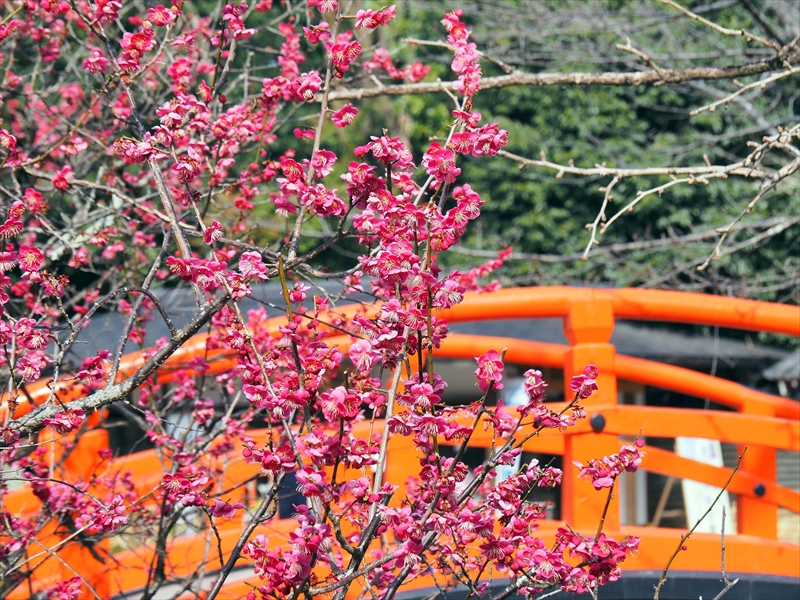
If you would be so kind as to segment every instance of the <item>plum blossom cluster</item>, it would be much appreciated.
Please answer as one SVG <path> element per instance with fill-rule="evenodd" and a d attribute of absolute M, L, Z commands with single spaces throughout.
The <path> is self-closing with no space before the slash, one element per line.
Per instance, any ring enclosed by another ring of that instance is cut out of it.
<path fill-rule="evenodd" d="M 74 576 L 66 580 L 59 582 L 48 588 L 46 592 L 45 597 L 49 599 L 66 600 L 78 600 L 80 597 L 82 589 L 82 582 L 80 576 Z"/>
<path fill-rule="evenodd" d="M 479 54 L 476 44 L 468 41 L 471 32 L 460 19 L 463 13 L 458 9 L 445 15 L 442 23 L 448 32 L 447 42 L 453 47 L 455 56 L 451 65 L 452 70 L 458 74 L 458 81 L 455 86 L 456 91 L 468 98 L 472 97 L 480 88 L 481 69 L 479 63 Z"/>
<path fill-rule="evenodd" d="M 340 109 L 332 113 L 331 119 L 335 126 L 339 128 L 343 128 L 352 123 L 358 113 L 358 109 L 348 102 Z"/>
<path fill-rule="evenodd" d="M 265 583 L 258 588 L 263 597 L 281 597 L 289 593 L 309 576 L 316 557 L 325 555 L 325 551 L 330 547 L 333 536 L 330 526 L 318 523 L 307 507 L 297 506 L 297 520 L 299 526 L 289 534 L 288 546 L 284 549 L 270 545 L 267 537 L 263 534 L 259 534 L 245 546 L 243 554 L 255 560 L 255 572 Z"/>
<path fill-rule="evenodd" d="M 527 370 L 524 374 L 523 386 L 529 401 L 515 408 L 522 419 L 530 419 L 530 423 L 535 429 L 546 428 L 556 428 L 563 431 L 575 424 L 577 420 L 585 418 L 587 414 L 578 401 L 588 399 L 598 387 L 594 379 L 588 379 L 587 372 L 598 377 L 598 368 L 594 365 L 588 365 L 585 369 L 583 374 L 573 377 L 571 386 L 575 396 L 567 411 L 555 412 L 545 404 L 545 389 L 547 385 L 542 376 L 542 372 L 534 369 Z M 590 382 L 582 388 L 582 384 L 586 381 Z"/>
<path fill-rule="evenodd" d="M 117 63 L 122 71 L 129 73 L 133 73 L 140 68 L 142 58 L 155 47 L 154 29 L 145 28 L 137 33 L 126 32 L 120 42 L 123 51 L 117 59 Z M 91 71 L 88 67 L 86 70 Z"/>
<path fill-rule="evenodd" d="M 326 13 L 335 11 L 339 9 L 339 0 L 307 0 L 307 5 L 310 7 L 315 7 L 321 13 Z"/>
<path fill-rule="evenodd" d="M 526 404 L 512 408 L 502 401 L 504 358 L 495 349 L 476 356 L 475 403 L 452 407 L 435 360 L 449 333 L 446 312 L 464 302 L 465 294 L 494 292 L 500 283 L 488 280 L 511 254 L 512 248 L 465 272 L 443 268 L 439 258 L 463 238 L 484 207 L 476 185 L 464 180 L 459 160 L 492 156 L 508 143 L 508 133 L 472 109 L 481 78 L 478 52 L 457 10 L 443 18 L 463 105 L 451 114 L 449 142 L 435 141 L 423 152 L 389 131 L 366 135 L 353 152 L 333 152 L 323 129 L 359 124 L 354 103 L 336 104 L 319 115 L 315 128 L 288 126 L 296 116 L 326 103 L 329 91 L 378 68 L 394 80 L 422 81 L 431 69 L 419 61 L 399 68 L 386 48 L 362 57 L 371 30 L 393 23 L 395 5 L 343 15 L 339 0 L 309 0 L 299 8 L 266 0 L 223 3 L 213 16 L 181 0 L 141 7 L 115 0 L 21 2 L 0 26 L 4 73 L 0 99 L 0 179 L 13 196 L 4 204 L 0 235 L 0 369 L 4 373 L 0 465 L 25 481 L 19 491 L 0 484 L 0 501 L 37 510 L 0 516 L 10 527 L 0 537 L 0 596 L 29 581 L 36 594 L 54 598 L 91 597 L 94 574 L 42 586 L 34 573 L 21 572 L 33 544 L 55 539 L 55 551 L 75 551 L 104 575 L 116 568 L 103 558 L 113 536 L 142 544 L 124 556 L 132 563 L 141 559 L 153 595 L 173 574 L 158 565 L 184 533 L 195 534 L 205 548 L 222 548 L 212 536 L 241 532 L 239 545 L 259 578 L 251 598 L 346 595 L 359 585 L 366 596 L 391 598 L 409 578 L 432 573 L 454 585 L 469 573 L 500 572 L 527 594 L 555 587 L 582 593 L 619 578 L 619 566 L 638 544 L 561 529 L 555 546 L 546 546 L 535 531 L 549 506 L 531 499 L 537 490 L 562 484 L 561 470 L 523 459 L 522 440 L 545 428 L 564 430 L 586 415 L 579 403 L 597 391 L 598 371 L 592 364 L 571 382 L 575 400 L 560 413 L 546 405 L 541 371 L 525 372 Z M 640 467 L 640 444 L 579 467 L 599 491 L 612 485 L 619 473 Z M 323 252 L 344 242 L 361 250 L 345 273 L 326 273 L 316 264 Z M 121 321 L 115 346 L 83 351 L 89 330 L 112 313 Z M 142 429 L 134 457 L 121 457 L 108 441 L 118 431 L 111 418 Z M 484 433 L 496 443 L 483 464 L 471 468 L 462 453 Z M 291 519 L 284 541 L 262 527 L 271 518 Z M 175 313 L 165 297 L 185 291 L 189 313 Z M 398 447 L 410 477 L 399 482 L 392 471 Z M 338 296 L 317 279 L 334 276 L 344 283 Z M 264 48 L 268 63 L 252 65 L 251 49 Z M 81 69 L 39 69 L 65 59 Z M 35 46 L 36 61 L 14 55 Z M 487 588 L 482 575 L 470 582 L 478 592 Z"/>
<path fill-rule="evenodd" d="M 222 8 L 222 19 L 226 24 L 226 31 L 220 30 L 215 38 L 212 38 L 212 43 L 223 44 L 225 40 L 223 36 L 227 35 L 237 40 L 245 40 L 250 38 L 256 33 L 255 29 L 245 27 L 242 17 L 248 9 L 248 2 L 243 2 L 238 5 L 229 4 Z"/>
<path fill-rule="evenodd" d="M 81 424 L 86 416 L 84 411 L 79 408 L 61 411 L 51 418 L 46 418 L 44 421 L 45 426 L 60 434 L 71 432 L 77 429 Z"/>
<path fill-rule="evenodd" d="M 577 394 L 580 398 L 585 399 L 591 396 L 593 392 L 597 390 L 598 386 L 596 380 L 599 374 L 599 370 L 595 365 L 591 364 L 585 368 L 583 373 L 572 377 L 570 384 L 570 389 Z"/>
<path fill-rule="evenodd" d="M 462 130 L 454 133 L 451 142 L 451 146 L 457 153 L 476 157 L 496 155 L 501 148 L 507 145 L 508 139 L 508 132 L 498 128 L 498 123 L 491 123 L 479 127 L 478 124 L 481 119 L 481 114 L 474 112 L 468 115 L 462 111 L 453 111 L 453 115 L 462 125 Z"/>
<path fill-rule="evenodd" d="M 378 27 L 387 25 L 396 18 L 396 14 L 395 5 L 383 8 L 377 11 L 370 9 L 364 9 L 357 11 L 355 18 L 355 29 L 374 29 Z"/>
<path fill-rule="evenodd" d="M 117 494 L 108 506 L 95 506 L 82 512 L 75 521 L 76 526 L 80 528 L 85 528 L 91 533 L 95 534 L 105 532 L 113 532 L 128 523 L 127 510 L 124 501 L 124 496 Z"/>
<path fill-rule="evenodd" d="M 590 480 L 595 489 L 612 488 L 616 479 L 622 472 L 635 472 L 641 465 L 645 454 L 641 449 L 644 445 L 644 440 L 637 438 L 634 445 L 627 445 L 622 448 L 619 453 L 599 459 L 593 459 L 585 466 L 581 463 L 575 461 L 574 465 L 580 469 L 579 476 Z"/>
<path fill-rule="evenodd" d="M 588 593 L 609 582 L 616 581 L 621 575 L 621 563 L 638 550 L 639 538 L 629 537 L 617 542 L 600 533 L 596 538 L 580 535 L 565 528 L 559 528 L 555 548 L 547 548 L 540 539 L 531 539 L 529 547 L 519 551 L 511 558 L 506 560 L 506 569 L 511 576 L 512 584 L 521 594 L 532 595 L 555 587 L 568 592 L 577 594 Z M 500 542 L 491 548 L 496 555 L 506 557 L 514 546 L 512 542 Z"/>
<path fill-rule="evenodd" d="M 379 48 L 374 51 L 371 60 L 365 61 L 363 67 L 365 70 L 370 71 L 382 69 L 390 79 L 401 80 L 407 80 L 414 83 L 422 81 L 430 71 L 431 67 L 418 61 L 416 61 L 402 69 L 396 66 L 389 51 L 383 48 Z"/>
<path fill-rule="evenodd" d="M 315 179 L 322 179 L 328 176 L 332 171 L 337 158 L 334 153 L 327 150 L 318 150 L 310 160 L 304 160 L 302 165 L 289 157 L 283 157 L 280 162 L 280 169 L 284 176 L 276 179 L 280 186 L 280 193 L 273 197 L 276 208 L 283 214 L 295 214 L 298 209 L 298 204 L 309 209 L 319 216 L 327 216 L 344 217 L 348 211 L 348 203 L 341 199 L 335 189 L 330 189 L 323 183 L 311 183 Z"/>
<path fill-rule="evenodd" d="M 191 465 L 172 474 L 169 473 L 164 476 L 164 490 L 168 501 L 175 502 L 179 502 L 184 506 L 204 506 L 206 501 L 207 487 L 210 482 L 208 475 L 202 470 Z"/>
<path fill-rule="evenodd" d="M 353 35 L 351 31 L 338 34 L 334 42 L 327 42 L 326 47 L 330 56 L 331 63 L 334 68 L 333 75 L 337 78 L 341 79 L 348 70 L 351 63 L 357 59 L 363 49 L 362 45 L 357 41 L 352 39 Z"/>

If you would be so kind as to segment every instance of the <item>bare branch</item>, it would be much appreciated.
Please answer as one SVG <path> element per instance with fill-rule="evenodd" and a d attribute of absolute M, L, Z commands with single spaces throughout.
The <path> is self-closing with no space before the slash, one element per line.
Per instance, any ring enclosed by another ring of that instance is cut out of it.
<path fill-rule="evenodd" d="M 124 202 L 134 208 L 147 214 L 153 215 L 165 223 L 169 223 L 169 217 L 156 209 L 144 206 L 133 198 L 122 191 L 116 188 L 82 179 L 72 179 L 69 185 L 102 191 L 119 198 Z M 30 167 L 25 166 L 23 170 L 32 176 L 50 181 L 54 179 L 55 175 Z"/>
<path fill-rule="evenodd" d="M 781 35 L 766 21 L 758 8 L 754 6 L 750 0 L 740 0 L 740 2 L 747 10 L 762 29 L 781 45 L 785 45 Z"/>
<path fill-rule="evenodd" d="M 712 103 L 698 108 L 690 112 L 690 116 L 695 116 L 705 111 L 714 112 L 717 107 L 722 105 L 726 105 L 745 92 L 755 88 L 759 88 L 764 89 L 769 84 L 792 75 L 800 73 L 800 67 L 794 67 L 777 73 L 765 79 L 757 81 L 741 87 L 735 92 L 723 98 Z"/>
<path fill-rule="evenodd" d="M 80 579 L 84 587 L 89 590 L 94 597 L 98 600 L 102 600 L 102 599 L 97 592 L 75 568 L 68 563 L 57 553 L 52 550 L 34 537 L 30 540 L 41 547 L 54 558 L 60 562 L 71 572 Z"/>
<path fill-rule="evenodd" d="M 672 6 L 687 16 L 727 36 L 741 36 L 748 40 L 777 50 L 781 48 L 773 42 L 750 33 L 743 29 L 735 30 L 729 29 L 721 26 L 700 16 L 672 0 L 657 0 L 658 2 Z"/>
<path fill-rule="evenodd" d="M 228 294 L 222 294 L 211 303 L 207 304 L 194 318 L 190 323 L 176 332 L 164 346 L 130 377 L 121 383 L 110 386 L 69 404 L 70 408 L 81 408 L 87 413 L 120 400 L 132 392 L 161 366 L 184 343 L 204 326 L 227 302 L 230 298 Z M 54 417 L 62 408 L 51 405 L 43 407 L 9 423 L 8 427 L 19 432 L 23 436 L 33 434 L 41 428 L 45 419 Z"/>
<path fill-rule="evenodd" d="M 768 173 L 764 170 L 748 166 L 744 160 L 730 165 L 709 165 L 693 167 L 657 167 L 635 168 L 618 168 L 599 166 L 592 168 L 580 168 L 571 164 L 565 165 L 551 162 L 544 159 L 538 160 L 523 157 L 501 149 L 496 155 L 505 157 L 520 163 L 524 166 L 532 166 L 541 167 L 556 171 L 560 174 L 572 174 L 582 176 L 604 176 L 624 178 L 643 176 L 674 175 L 691 175 L 696 176 L 709 174 L 722 173 L 757 179 L 763 179 Z"/>
<path fill-rule="evenodd" d="M 596 238 L 598 225 L 606 220 L 606 216 L 605 211 L 608 204 L 613 198 L 611 194 L 612 189 L 620 180 L 620 176 L 615 176 L 609 184 L 605 188 L 601 188 L 600 191 L 604 191 L 605 193 L 602 205 L 597 216 L 592 224 L 587 225 L 587 227 L 591 232 L 591 237 L 582 255 L 583 260 L 588 259 L 591 250 L 594 245 L 599 243 Z"/>
<path fill-rule="evenodd" d="M 497 89 L 519 85 L 544 86 L 569 85 L 585 86 L 594 85 L 619 86 L 637 86 L 659 83 L 678 83 L 699 80 L 721 80 L 756 75 L 782 68 L 784 59 L 790 62 L 796 61 L 800 52 L 794 47 L 786 57 L 727 67 L 695 67 L 680 69 L 662 69 L 660 73 L 654 70 L 638 72 L 572 73 L 529 73 L 518 71 L 505 75 L 494 77 L 485 77 L 481 79 L 481 89 Z M 328 101 L 343 100 L 356 100 L 384 96 L 399 96 L 442 92 L 443 89 L 454 90 L 454 81 L 446 82 L 427 82 L 384 86 L 371 88 L 345 89 L 332 91 L 328 96 Z M 324 94 L 320 93 L 314 99 L 320 103 Z"/>
<path fill-rule="evenodd" d="M 707 183 L 710 179 L 725 178 L 728 174 L 724 171 L 709 174 L 696 178 L 691 176 L 679 179 L 674 178 L 670 181 L 664 184 L 653 187 L 649 189 L 637 192 L 636 197 L 605 222 L 600 231 L 601 234 L 605 233 L 608 227 L 620 218 L 624 214 L 632 211 L 641 201 L 650 196 L 656 194 L 660 196 L 666 189 L 683 183 L 692 184 L 698 182 Z"/>
<path fill-rule="evenodd" d="M 800 132 L 800 125 L 796 125 L 793 129 L 780 131 L 778 135 L 765 138 L 765 143 L 757 148 L 751 156 L 754 157 L 762 153 L 766 148 L 777 147 L 794 153 L 797 157 L 791 162 L 785 165 L 780 169 L 763 180 L 759 192 L 748 204 L 745 208 L 727 227 L 719 230 L 722 235 L 711 255 L 698 267 L 699 271 L 705 270 L 712 260 L 720 258 L 720 249 L 730 232 L 732 227 L 738 223 L 745 215 L 750 213 L 755 206 L 766 193 L 773 189 L 782 181 L 797 171 L 800 167 L 800 151 L 790 144 L 793 136 Z"/>
<path fill-rule="evenodd" d="M 778 234 L 792 226 L 800 222 L 800 217 L 796 216 L 772 227 L 767 230 L 740 243 L 730 247 L 723 251 L 719 252 L 717 259 L 721 258 L 757 244 Z M 679 274 L 688 272 L 690 269 L 699 266 L 705 259 L 698 259 L 674 270 L 654 280 L 646 282 L 642 287 L 654 287 L 669 280 L 674 276 Z"/>
<path fill-rule="evenodd" d="M 725 554 L 726 550 L 725 539 L 725 530 L 726 512 L 724 504 L 722 510 L 721 537 L 721 573 L 723 582 L 725 586 L 723 590 L 721 590 L 719 594 L 715 596 L 713 600 L 720 600 L 731 588 L 737 584 L 739 580 L 738 578 L 730 582 L 727 577 L 725 563 Z"/>
<path fill-rule="evenodd" d="M 143 303 L 145 295 L 154 302 L 165 321 L 171 335 L 175 335 L 175 328 L 159 301 L 148 291 L 162 262 L 167 254 L 172 233 L 172 229 L 168 229 L 165 233 L 161 250 L 151 267 L 139 291 L 145 291 L 134 300 L 127 322 L 124 327 L 113 357 L 113 362 L 107 378 L 107 385 L 112 383 L 115 379 L 128 338 L 136 320 L 136 316 Z"/>
<path fill-rule="evenodd" d="M 628 52 L 640 58 L 655 71 L 661 75 L 662 71 L 650 56 L 632 46 L 630 37 L 627 37 L 625 45 L 619 44 L 615 45 L 617 49 Z"/>
<path fill-rule="evenodd" d="M 800 168 L 800 151 L 790 143 L 800 130 L 800 124 L 788 129 L 780 129 L 775 135 L 763 138 L 761 143 L 750 143 L 754 150 L 742 160 L 725 166 L 707 164 L 701 167 L 621 168 L 612 168 L 601 166 L 590 168 L 575 167 L 573 163 L 566 165 L 550 162 L 543 153 L 540 160 L 528 159 L 501 149 L 497 154 L 520 163 L 520 168 L 535 166 L 557 171 L 556 179 L 567 173 L 582 176 L 609 176 L 613 178 L 609 184 L 599 190 L 606 193 L 595 221 L 587 225 L 592 235 L 581 258 L 588 259 L 592 246 L 597 243 L 597 228 L 602 235 L 616 221 L 626 213 L 631 211 L 644 199 L 655 194 L 661 195 L 665 190 L 676 185 L 701 183 L 707 184 L 713 179 L 724 179 L 731 175 L 762 180 L 760 191 L 742 212 L 728 227 L 732 228 L 746 215 L 765 194 Z M 622 178 L 670 175 L 671 181 L 638 192 L 634 198 L 609 218 L 606 217 L 606 209 L 611 199 L 610 191 Z M 780 149 L 796 156 L 794 160 L 775 172 L 769 173 L 760 166 L 766 154 L 773 149 Z M 723 234 L 711 256 L 697 270 L 704 270 L 713 258 L 720 258 L 719 249 L 730 231 L 726 228 L 717 232 Z M 680 179 L 675 175 L 686 175 Z"/>
<path fill-rule="evenodd" d="M 733 469 L 730 476 L 727 481 L 706 511 L 689 531 L 681 537 L 676 549 L 670 558 L 661 575 L 655 590 L 654 600 L 659 600 L 659 594 L 661 589 L 666 581 L 666 577 L 669 569 L 672 563 L 677 556 L 684 548 L 685 543 L 705 518 L 712 510 L 722 495 L 730 484 L 733 478 L 740 468 L 741 461 L 746 451 L 746 448 L 738 458 L 737 463 Z"/>
<path fill-rule="evenodd" d="M 687 245 L 702 242 L 716 237 L 720 234 L 717 228 L 679 236 L 614 244 L 595 248 L 588 255 L 588 259 L 603 256 L 628 252 Z M 555 264 L 574 261 L 584 258 L 585 252 L 579 252 L 564 254 L 540 254 L 534 253 L 512 252 L 505 260 L 513 260 L 534 261 L 547 264 Z M 781 231 L 800 222 L 800 216 L 787 217 L 782 215 L 749 223 L 738 223 L 732 227 L 732 231 L 742 231 L 754 229 L 769 229 L 779 227 Z M 497 256 L 498 250 L 485 250 L 468 248 L 461 246 L 452 246 L 447 251 L 462 255 L 486 258 L 492 258 Z"/>
<path fill-rule="evenodd" d="M 207 600 L 212 600 L 216 598 L 239 558 L 243 549 L 256 527 L 265 520 L 273 516 L 277 510 L 277 504 L 275 500 L 283 474 L 273 481 L 272 487 L 262 500 L 252 517 L 237 541 L 227 561 L 223 567 L 212 588 L 206 596 Z"/>

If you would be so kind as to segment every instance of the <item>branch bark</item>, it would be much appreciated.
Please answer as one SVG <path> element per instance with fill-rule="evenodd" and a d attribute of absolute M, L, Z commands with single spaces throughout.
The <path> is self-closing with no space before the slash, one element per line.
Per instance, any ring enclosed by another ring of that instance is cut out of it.
<path fill-rule="evenodd" d="M 735 475 L 739 470 L 742 458 L 747 449 L 745 448 L 738 458 L 737 463 L 727 481 L 706 511 L 689 531 L 681 537 L 676 549 L 671 556 L 662 573 L 656 586 L 653 600 L 659 600 L 659 594 L 663 586 L 667 580 L 667 574 L 673 561 L 681 551 L 685 549 L 685 543 L 696 529 L 712 510 L 729 485 Z"/>
<path fill-rule="evenodd" d="M 80 400 L 70 403 L 70 408 L 81 408 L 87 413 L 96 410 L 119 400 L 131 393 L 151 375 L 184 343 L 195 334 L 227 303 L 230 298 L 228 294 L 224 293 L 211 303 L 206 305 L 189 324 L 177 331 L 164 346 L 130 377 L 124 381 L 89 395 Z M 57 405 L 48 405 L 8 424 L 10 428 L 19 432 L 21 436 L 31 435 L 42 427 L 44 419 L 53 417 L 64 409 Z"/>
<path fill-rule="evenodd" d="M 680 69 L 665 69 L 636 72 L 576 73 L 526 73 L 518 70 L 506 75 L 481 78 L 481 90 L 496 89 L 519 85 L 542 86 L 569 85 L 637 86 L 660 83 L 679 83 L 697 80 L 718 80 L 744 77 L 782 69 L 785 61 L 792 63 L 800 60 L 800 49 L 793 47 L 775 58 L 756 62 L 726 67 L 695 67 Z M 328 94 L 328 101 L 347 100 L 358 100 L 383 96 L 397 96 L 454 91 L 454 81 L 435 81 L 366 88 L 334 90 Z M 318 102 L 322 102 L 323 94 L 319 93 L 314 99 Z"/>
<path fill-rule="evenodd" d="M 679 236 L 621 243 L 598 247 L 589 253 L 588 258 L 617 254 L 628 252 L 672 247 L 700 243 L 720 236 L 719 228 L 716 228 Z M 548 264 L 553 264 L 576 261 L 584 257 L 584 252 L 577 252 L 565 254 L 544 254 L 517 252 L 512 252 L 505 260 L 514 260 L 535 261 Z M 761 229 L 769 230 L 775 227 L 784 227 L 800 224 L 800 216 L 777 216 L 749 223 L 734 224 L 730 231 L 755 230 Z M 448 249 L 449 252 L 466 256 L 471 256 L 483 258 L 493 258 L 497 256 L 499 250 L 484 250 L 455 246 Z"/>

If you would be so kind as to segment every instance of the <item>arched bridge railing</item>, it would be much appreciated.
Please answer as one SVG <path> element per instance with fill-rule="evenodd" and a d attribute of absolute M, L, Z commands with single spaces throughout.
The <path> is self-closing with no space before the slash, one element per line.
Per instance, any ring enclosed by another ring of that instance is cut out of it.
<path fill-rule="evenodd" d="M 450 322 L 516 318 L 562 318 L 569 346 L 495 337 L 450 334 L 436 354 L 442 358 L 472 358 L 490 349 L 505 349 L 508 362 L 563 369 L 566 389 L 571 378 L 591 362 L 600 367 L 599 392 L 585 403 L 590 418 L 564 433 L 547 431 L 525 443 L 525 451 L 562 455 L 565 473 L 561 500 L 562 518 L 579 530 L 596 527 L 605 504 L 605 496 L 594 492 L 589 483 L 578 479 L 571 463 L 618 451 L 621 436 L 698 437 L 749 447 L 727 490 L 737 496 L 737 535 L 726 535 L 728 572 L 800 577 L 800 545 L 778 541 L 778 508 L 800 513 L 800 493 L 777 483 L 776 450 L 800 451 L 800 403 L 683 368 L 618 354 L 610 341 L 616 318 L 694 323 L 800 336 L 800 311 L 798 307 L 683 293 L 629 289 L 607 290 L 555 287 L 510 289 L 490 294 L 471 296 L 444 315 Z M 57 547 L 58 561 L 49 558 L 51 568 L 42 570 L 35 587 L 72 577 L 72 561 L 100 594 L 112 596 L 143 587 L 149 567 L 142 549 L 117 553 L 113 565 L 101 565 L 79 547 L 64 543 Z M 603 528 L 611 536 L 639 535 L 642 539 L 640 554 L 625 562 L 628 570 L 662 570 L 680 537 L 680 530 L 656 527 L 634 527 L 621 524 L 618 499 L 613 501 Z M 625 380 L 709 399 L 736 412 L 622 405 L 617 403 L 617 380 Z M 705 464 L 659 448 L 647 447 L 643 470 L 721 487 L 731 477 L 731 469 Z M 719 573 L 719 536 L 697 533 L 692 539 L 691 552 L 681 553 L 671 569 Z M 116 459 L 112 469 L 133 470 L 137 490 L 143 497 L 161 484 L 163 465 L 152 450 Z M 192 536 L 176 539 L 170 549 L 170 570 L 177 576 L 191 574 L 205 560 L 211 573 L 215 570 L 213 557 Z M 90 474 L 98 449 L 108 444 L 107 432 L 99 430 L 85 434 L 63 464 L 72 474 Z M 408 439 L 392 438 L 386 471 L 387 481 L 406 481 L 416 463 L 407 459 L 413 449 Z M 183 346 L 163 367 L 157 377 L 162 384 L 171 381 L 173 369 L 199 354 L 207 355 L 204 335 L 199 335 Z M 255 467 L 242 461 L 240 449 L 234 449 L 226 459 L 226 475 L 221 490 L 257 475 Z M 23 490 L 6 495 L 4 510 L 14 513 L 38 510 L 38 502 L 30 492 Z M 262 526 L 275 544 L 285 543 L 294 521 L 276 519 Z M 219 527 L 222 554 L 229 555 L 241 530 L 240 521 Z M 219 351 L 211 355 L 211 373 L 221 373 L 234 367 L 234 357 Z M 29 386 L 29 403 L 43 403 L 50 392 L 45 382 Z M 120 377 L 132 373 L 143 360 L 138 352 L 123 358 Z M 251 588 L 234 577 L 225 589 L 228 598 L 246 594 Z M 477 428 L 470 445 L 490 447 L 492 440 Z M 541 534 L 547 539 L 561 522 L 545 522 Z M 343 350 L 351 343 L 347 335 L 328 339 Z M 53 528 L 42 543 L 59 544 Z M 23 402 L 15 417 L 30 409 L 32 404 Z M 277 328 L 285 319 L 268 320 L 267 326 Z M 434 585 L 419 577 L 414 586 Z M 28 587 L 12 597 L 27 598 Z M 62 399 L 69 400 L 70 389 L 63 389 Z M 264 432 L 252 432 L 253 437 L 268 435 Z"/>

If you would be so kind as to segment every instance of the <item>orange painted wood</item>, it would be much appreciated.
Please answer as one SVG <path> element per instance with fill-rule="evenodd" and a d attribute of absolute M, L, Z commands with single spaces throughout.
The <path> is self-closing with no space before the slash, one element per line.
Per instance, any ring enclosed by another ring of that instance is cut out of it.
<path fill-rule="evenodd" d="M 772 332 L 796 336 L 800 336 L 800 307 L 796 306 L 751 300 L 673 291 L 622 288 L 609 291 L 613 299 L 615 316 L 619 318 L 663 321 L 715 325 L 730 328 Z"/>
<path fill-rule="evenodd" d="M 618 379 L 645 384 L 697 397 L 708 398 L 714 402 L 741 410 L 746 400 L 754 400 L 774 407 L 776 416 L 793 419 L 800 419 L 800 403 L 754 390 L 733 382 L 672 365 L 616 354 L 615 367 Z M 491 349 L 507 349 L 506 360 L 512 363 L 544 367 L 563 368 L 566 345 L 501 337 L 471 335 L 467 334 L 450 334 L 435 355 L 441 358 L 454 358 L 471 359 Z M 335 339 L 345 341 L 344 335 Z"/>
<path fill-rule="evenodd" d="M 595 364 L 599 371 L 597 382 L 599 389 L 587 399 L 579 402 L 589 411 L 596 405 L 616 404 L 618 398 L 615 349 L 609 342 L 613 331 L 614 319 L 612 305 L 608 297 L 593 293 L 584 298 L 572 300 L 564 324 L 564 332 L 571 345 L 565 353 L 563 370 L 565 401 L 571 401 L 574 395 L 570 388 L 573 376 L 580 376 L 588 364 Z M 609 498 L 608 493 L 597 493 L 590 481 L 578 477 L 579 469 L 576 463 L 587 465 L 591 460 L 616 453 L 619 449 L 618 437 L 607 433 L 588 435 L 572 435 L 578 431 L 572 431 L 565 438 L 562 466 L 561 505 L 562 518 L 578 530 L 589 529 L 601 521 L 608 501 L 608 508 L 605 514 L 605 525 L 611 529 L 619 528 L 620 522 L 619 494 L 614 494 Z"/>
<path fill-rule="evenodd" d="M 508 288 L 489 294 L 467 294 L 463 303 L 445 312 L 444 317 L 454 322 L 496 319 L 562 317 L 567 315 L 570 302 L 581 299 L 607 297 L 612 301 L 614 314 L 618 318 L 703 324 L 800 336 L 800 307 L 780 304 L 691 293 L 630 288 L 600 290 L 596 289 L 553 286 L 534 288 Z"/>
<path fill-rule="evenodd" d="M 684 457 L 663 449 L 645 445 L 642 449 L 647 453 L 642 464 L 642 469 L 651 472 L 695 481 L 722 488 L 728 480 L 733 470 L 726 467 L 719 467 Z M 766 490 L 762 500 L 766 503 L 785 508 L 796 513 L 800 513 L 800 492 L 774 483 L 766 486 Z M 729 492 L 750 498 L 757 498 L 754 488 L 759 483 L 765 483 L 764 479 L 755 474 L 748 473 L 741 470 L 733 477 L 728 488 Z"/>
<path fill-rule="evenodd" d="M 618 354 L 617 359 L 618 373 L 621 379 L 683 393 L 694 397 L 707 398 L 715 402 L 741 411 L 748 400 L 772 406 L 776 416 L 793 419 L 800 419 L 800 403 L 789 399 L 760 392 L 730 381 L 714 377 L 684 368 Z"/>
<path fill-rule="evenodd" d="M 761 498 L 744 496 L 739 499 L 737 514 L 738 532 L 743 534 L 754 535 L 765 538 L 778 539 L 778 510 L 776 506 L 766 502 Z M 740 444 L 739 452 L 744 454 L 741 461 L 741 470 L 745 473 L 761 478 L 764 487 L 771 487 L 775 485 L 777 477 L 777 465 L 775 449 L 767 447 L 746 448 Z M 769 417 L 774 414 L 772 407 L 757 403 L 747 403 L 744 410 L 749 414 L 765 415 Z"/>
<path fill-rule="evenodd" d="M 729 412 L 643 406 L 607 406 L 593 407 L 588 416 L 596 412 L 601 413 L 606 419 L 605 432 L 621 435 L 641 435 L 671 438 L 682 436 L 716 439 L 725 442 L 795 451 L 800 451 L 800 422 L 779 418 Z M 587 419 L 576 424 L 571 433 L 590 432 L 591 428 Z"/>

